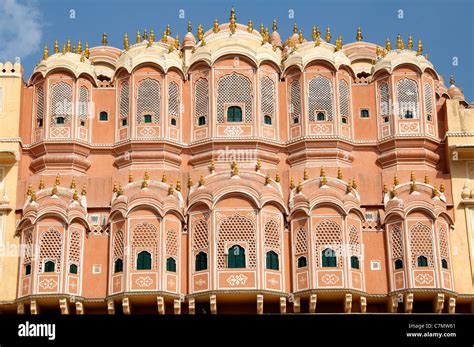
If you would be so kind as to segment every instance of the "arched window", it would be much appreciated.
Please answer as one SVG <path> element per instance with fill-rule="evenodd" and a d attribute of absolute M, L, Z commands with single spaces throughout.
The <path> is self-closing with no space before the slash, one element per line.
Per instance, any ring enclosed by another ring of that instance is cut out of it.
<path fill-rule="evenodd" d="M 245 249 L 242 247 L 238 245 L 233 245 L 235 246 L 230 247 L 228 251 L 228 268 L 244 268 L 246 267 L 245 254 Z"/>
<path fill-rule="evenodd" d="M 442 262 L 442 268 L 444 269 L 448 269 L 448 261 L 446 259 L 442 259 L 441 264 Z"/>
<path fill-rule="evenodd" d="M 25 267 L 25 275 L 30 275 L 31 273 L 31 264 L 27 264 Z"/>
<path fill-rule="evenodd" d="M 293 123 L 296 124 L 300 123 L 299 122 L 299 118 L 301 114 L 301 85 L 299 80 L 293 80 L 290 85 L 290 103 L 289 108 L 290 114 L 293 119 Z"/>
<path fill-rule="evenodd" d="M 417 260 L 417 263 L 419 267 L 427 267 L 428 265 L 428 261 L 427 257 L 423 256 L 419 256 Z"/>
<path fill-rule="evenodd" d="M 170 272 L 176 272 L 176 260 L 173 258 L 171 257 L 167 259 L 166 264 L 166 270 Z"/>
<path fill-rule="evenodd" d="M 268 269 L 275 270 L 279 270 L 279 258 L 277 253 L 273 251 L 268 251 L 266 255 L 266 268 Z"/>
<path fill-rule="evenodd" d="M 55 263 L 52 261 L 47 261 L 46 263 L 45 261 L 44 268 L 44 272 L 54 272 L 55 270 Z"/>
<path fill-rule="evenodd" d="M 206 117 L 204 116 L 200 116 L 198 119 L 198 126 L 202 126 L 206 124 Z"/>
<path fill-rule="evenodd" d="M 400 118 L 410 119 L 414 118 L 418 118 L 418 95 L 417 86 L 416 82 L 407 78 L 405 78 L 397 82 L 398 109 L 398 113 Z"/>
<path fill-rule="evenodd" d="M 302 256 L 298 258 L 297 262 L 297 266 L 298 268 L 302 268 L 307 266 L 307 258 L 304 256 Z"/>
<path fill-rule="evenodd" d="M 426 82 L 424 85 L 425 104 L 425 108 L 427 115 L 427 119 L 428 121 L 432 121 L 433 107 L 433 102 L 432 91 L 430 83 Z"/>
<path fill-rule="evenodd" d="M 195 261 L 195 271 L 200 271 L 205 270 L 208 268 L 207 265 L 207 253 L 203 252 L 199 252 L 196 256 Z"/>
<path fill-rule="evenodd" d="M 65 118 L 61 116 L 57 116 L 59 117 L 56 117 L 56 123 L 57 125 L 61 125 L 65 123 Z"/>
<path fill-rule="evenodd" d="M 51 89 L 51 106 L 50 104 L 51 116 L 52 122 L 57 125 L 61 125 L 63 124 L 70 123 L 72 112 L 72 86 L 65 82 L 60 82 L 53 85 Z"/>
<path fill-rule="evenodd" d="M 359 269 L 360 267 L 359 260 L 357 256 L 351 256 L 351 268 L 355 269 Z"/>
<path fill-rule="evenodd" d="M 347 124 L 348 122 L 347 117 L 343 116 L 342 118 L 341 116 L 341 120 L 342 124 Z"/>
<path fill-rule="evenodd" d="M 400 259 L 396 259 L 394 265 L 395 263 L 395 269 L 402 269 L 403 267 L 403 261 Z"/>
<path fill-rule="evenodd" d="M 387 120 L 390 113 L 390 97 L 388 83 L 384 82 L 381 82 L 379 86 L 379 98 L 380 102 L 379 105 L 380 111 L 380 115 L 383 117 L 387 117 Z"/>
<path fill-rule="evenodd" d="M 102 121 L 108 121 L 108 113 L 105 111 L 101 111 L 99 115 L 99 120 Z"/>
<path fill-rule="evenodd" d="M 71 264 L 69 268 L 69 273 L 72 274 L 77 274 L 78 272 L 78 266 L 75 264 Z"/>
<path fill-rule="evenodd" d="M 151 123 L 152 121 L 152 116 L 148 114 L 147 114 L 143 116 L 144 122 L 145 123 Z"/>
<path fill-rule="evenodd" d="M 240 105 L 245 111 L 245 120 L 242 119 L 242 109 L 240 109 L 240 120 L 234 120 L 234 122 L 240 122 L 244 121 L 250 124 L 253 120 L 253 106 L 252 83 L 248 77 L 235 73 L 231 73 L 231 74 L 224 76 L 217 81 L 217 123 L 224 123 L 226 118 L 226 105 Z M 227 122 L 232 122 L 229 119 L 229 111 L 227 108 Z"/>
<path fill-rule="evenodd" d="M 146 251 L 143 251 L 139 253 L 137 257 L 137 270 L 150 270 L 151 268 L 151 255 L 150 253 Z"/>
<path fill-rule="evenodd" d="M 324 121 L 325 119 L 325 114 L 322 112 L 318 112 L 317 115 L 317 121 Z"/>
<path fill-rule="evenodd" d="M 340 115 L 348 117 L 350 115 L 349 110 L 349 103 L 350 105 L 349 98 L 349 88 L 348 83 L 344 80 L 340 80 L 339 83 L 339 99 L 340 111 Z"/>
<path fill-rule="evenodd" d="M 314 121 L 320 110 L 324 111 L 325 116 L 325 120 L 332 121 L 333 119 L 333 90 L 332 83 L 330 79 L 322 76 L 316 76 L 309 81 L 308 88 L 308 112 L 310 121 Z"/>
<path fill-rule="evenodd" d="M 360 118 L 368 118 L 370 117 L 369 110 L 367 109 L 361 109 L 360 112 Z"/>
<path fill-rule="evenodd" d="M 176 126 L 177 124 L 176 118 L 171 118 L 170 124 L 173 126 Z"/>
<path fill-rule="evenodd" d="M 272 117 L 268 115 L 265 115 L 264 118 L 264 124 L 267 125 L 272 125 Z"/>
<path fill-rule="evenodd" d="M 129 82 L 125 81 L 121 83 L 120 94 L 120 108 L 119 113 L 120 111 L 120 117 L 122 126 L 127 126 L 127 121 L 129 114 L 130 105 L 129 96 Z"/>
<path fill-rule="evenodd" d="M 36 113 L 37 125 L 39 128 L 43 126 L 44 110 L 44 90 L 42 86 L 39 86 L 37 90 L 36 109 Z"/>
<path fill-rule="evenodd" d="M 137 124 L 141 124 L 142 120 L 146 123 L 150 123 L 152 122 L 151 118 L 153 118 L 153 123 L 158 124 L 160 123 L 161 101 L 161 88 L 160 83 L 156 80 L 150 79 L 146 79 L 139 83 L 137 90 Z M 146 115 L 150 115 L 150 121 L 146 122 Z"/>
<path fill-rule="evenodd" d="M 241 107 L 237 106 L 230 106 L 227 110 L 227 122 L 242 122 L 242 111 Z"/>
<path fill-rule="evenodd" d="M 337 267 L 337 260 L 335 251 L 329 248 L 326 248 L 322 253 L 322 267 Z"/>
<path fill-rule="evenodd" d="M 123 260 L 120 258 L 116 260 L 114 266 L 114 273 L 119 273 L 123 271 Z"/>

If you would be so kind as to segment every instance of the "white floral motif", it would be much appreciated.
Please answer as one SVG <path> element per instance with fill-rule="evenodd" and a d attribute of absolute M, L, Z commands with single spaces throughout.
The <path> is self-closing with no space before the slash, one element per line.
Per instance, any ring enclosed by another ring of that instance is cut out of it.
<path fill-rule="evenodd" d="M 43 279 L 39 284 L 41 288 L 46 289 L 52 289 L 56 287 L 57 285 L 57 281 L 53 279 Z"/>
<path fill-rule="evenodd" d="M 337 283 L 339 281 L 339 277 L 337 275 L 333 274 L 326 274 L 322 277 L 322 281 L 326 284 L 329 285 L 329 284 L 333 285 Z"/>
<path fill-rule="evenodd" d="M 195 282 L 196 285 L 202 287 L 205 283 L 206 285 L 206 281 L 203 279 L 201 278 Z"/>
<path fill-rule="evenodd" d="M 228 126 L 224 131 L 224 133 L 228 136 L 238 136 L 242 134 L 243 132 L 242 128 L 239 126 Z"/>
<path fill-rule="evenodd" d="M 136 283 L 139 287 L 150 287 L 153 283 L 153 281 L 151 277 L 147 276 L 139 276 L 141 277 L 137 278 Z"/>
<path fill-rule="evenodd" d="M 417 284 L 424 285 L 432 284 L 433 278 L 430 274 L 426 273 L 419 273 L 415 278 Z"/>
<path fill-rule="evenodd" d="M 248 277 L 243 274 L 240 274 L 236 275 L 231 275 L 227 280 L 227 281 L 231 286 L 245 285 L 246 281 L 247 281 Z"/>

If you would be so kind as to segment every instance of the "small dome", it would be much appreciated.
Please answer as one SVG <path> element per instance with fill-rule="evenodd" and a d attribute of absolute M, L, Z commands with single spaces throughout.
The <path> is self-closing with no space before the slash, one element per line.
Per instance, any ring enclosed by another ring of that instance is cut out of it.
<path fill-rule="evenodd" d="M 452 99 L 464 101 L 465 99 L 463 94 L 460 88 L 457 87 L 453 84 L 449 87 L 448 92 L 449 95 Z"/>
<path fill-rule="evenodd" d="M 277 31 L 273 31 L 270 37 L 272 45 L 274 44 L 278 46 L 281 46 L 281 38 L 278 32 Z"/>
<path fill-rule="evenodd" d="M 196 40 L 192 32 L 187 32 L 189 33 L 186 33 L 183 39 L 183 46 L 187 47 L 191 46 L 195 46 L 196 42 Z"/>

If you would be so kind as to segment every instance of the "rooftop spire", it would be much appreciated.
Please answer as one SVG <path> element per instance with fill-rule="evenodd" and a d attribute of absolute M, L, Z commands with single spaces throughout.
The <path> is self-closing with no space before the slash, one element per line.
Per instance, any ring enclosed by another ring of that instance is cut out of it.
<path fill-rule="evenodd" d="M 450 75 L 450 81 L 449 79 L 450 85 L 454 85 L 455 83 L 454 75 Z"/>
<path fill-rule="evenodd" d="M 252 20 L 249 20 L 248 23 L 247 28 L 247 32 L 252 33 L 253 29 L 253 27 Z"/>
<path fill-rule="evenodd" d="M 397 37 L 397 50 L 403 50 L 404 48 L 404 44 L 400 34 L 398 34 Z"/>
<path fill-rule="evenodd" d="M 410 33 L 407 44 L 407 48 L 410 50 L 412 50 L 413 46 L 413 39 L 411 34 Z"/>
<path fill-rule="evenodd" d="M 298 28 L 296 23 L 294 23 L 293 28 L 293 33 L 297 34 L 298 32 Z"/>
<path fill-rule="evenodd" d="M 170 24 L 167 24 L 166 31 L 166 35 L 168 36 L 172 35 L 171 34 Z"/>
<path fill-rule="evenodd" d="M 213 31 L 214 33 L 218 33 L 220 31 L 219 26 L 218 20 L 217 17 L 214 21 L 213 27 Z"/>
<path fill-rule="evenodd" d="M 187 30 L 188 33 L 191 33 L 192 31 L 191 21 L 188 21 Z"/>
<path fill-rule="evenodd" d="M 230 23 L 229 28 L 232 34 L 235 33 L 236 27 L 236 17 L 234 7 L 231 8 Z"/>
<path fill-rule="evenodd" d="M 49 51 L 47 45 L 44 46 L 43 56 L 43 60 L 44 60 L 48 59 L 49 55 Z"/>
<path fill-rule="evenodd" d="M 54 42 L 54 54 L 55 54 L 59 53 L 59 46 L 57 38 Z"/>
<path fill-rule="evenodd" d="M 421 39 L 418 40 L 417 55 L 422 55 L 423 53 L 423 48 Z"/>
<path fill-rule="evenodd" d="M 129 48 L 128 34 L 126 33 L 124 33 L 123 45 L 124 49 L 124 50 L 128 50 Z"/>
<path fill-rule="evenodd" d="M 147 29 L 144 29 L 143 32 L 143 40 L 148 40 L 148 36 Z"/>
<path fill-rule="evenodd" d="M 363 38 L 360 26 L 359 25 L 357 29 L 356 40 L 358 41 L 362 41 L 363 39 Z"/>
<path fill-rule="evenodd" d="M 107 46 L 107 35 L 104 31 L 102 38 L 102 42 L 103 46 Z"/>
<path fill-rule="evenodd" d="M 272 31 L 277 31 L 277 22 L 275 18 L 273 21 L 272 27 Z"/>
<path fill-rule="evenodd" d="M 326 34 L 325 38 L 326 42 L 328 42 L 329 43 L 331 39 L 331 34 L 329 26 L 328 26 L 326 30 Z"/>
<path fill-rule="evenodd" d="M 392 46 L 389 38 L 387 36 L 386 41 L 385 48 L 387 51 L 391 51 L 392 50 Z"/>
<path fill-rule="evenodd" d="M 154 35 L 154 30 L 152 29 L 150 29 L 150 34 L 148 42 L 148 47 L 152 46 L 153 45 L 155 36 Z"/>

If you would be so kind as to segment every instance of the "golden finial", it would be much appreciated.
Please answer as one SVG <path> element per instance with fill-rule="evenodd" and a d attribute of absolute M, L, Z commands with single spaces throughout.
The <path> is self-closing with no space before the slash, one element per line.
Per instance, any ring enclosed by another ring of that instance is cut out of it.
<path fill-rule="evenodd" d="M 347 184 L 347 188 L 346 192 L 348 193 L 352 192 L 352 183 L 350 179 Z"/>
<path fill-rule="evenodd" d="M 411 34 L 410 33 L 407 44 L 407 48 L 410 50 L 412 50 L 413 46 L 413 39 Z"/>
<path fill-rule="evenodd" d="M 415 181 L 412 181 L 410 187 L 410 192 L 412 193 L 416 191 L 417 191 L 417 186 Z"/>
<path fill-rule="evenodd" d="M 154 30 L 152 29 L 150 29 L 150 34 L 147 46 L 150 47 L 153 45 L 155 37 L 154 32 Z"/>
<path fill-rule="evenodd" d="M 54 184 L 54 185 L 52 189 L 52 195 L 56 195 L 58 191 L 58 185 Z"/>
<path fill-rule="evenodd" d="M 102 38 L 102 42 L 103 46 L 107 46 L 107 35 L 104 31 Z"/>
<path fill-rule="evenodd" d="M 179 36 L 177 33 L 174 41 L 174 47 L 177 51 L 178 50 L 180 49 L 180 43 Z"/>
<path fill-rule="evenodd" d="M 321 39 L 319 34 L 316 39 L 315 44 L 316 47 L 321 45 Z"/>
<path fill-rule="evenodd" d="M 326 169 L 322 166 L 320 169 L 320 177 L 322 177 L 326 175 L 325 170 Z"/>
<path fill-rule="evenodd" d="M 454 75 L 450 75 L 450 80 L 449 81 L 450 85 L 454 85 L 455 83 Z"/>
<path fill-rule="evenodd" d="M 117 194 L 118 196 L 123 195 L 123 188 L 121 183 L 119 183 L 119 186 Z"/>
<path fill-rule="evenodd" d="M 58 186 L 60 185 L 60 176 L 61 175 L 57 174 L 55 179 L 55 183 L 54 184 Z"/>
<path fill-rule="evenodd" d="M 302 31 L 301 30 L 299 31 L 298 40 L 300 44 L 304 42 L 304 39 Z"/>
<path fill-rule="evenodd" d="M 362 41 L 363 39 L 363 38 L 360 26 L 359 25 L 357 29 L 356 40 L 358 41 Z"/>
<path fill-rule="evenodd" d="M 31 183 L 28 187 L 27 192 L 27 196 L 31 196 L 33 191 L 33 190 Z"/>
<path fill-rule="evenodd" d="M 63 45 L 62 49 L 62 53 L 63 55 L 66 54 L 66 45 Z"/>
<path fill-rule="evenodd" d="M 178 177 L 176 184 L 176 188 L 175 190 L 179 192 L 181 191 L 181 182 L 179 178 Z"/>
<path fill-rule="evenodd" d="M 209 167 L 210 172 L 213 173 L 215 170 L 215 163 L 214 159 L 212 159 Z"/>
<path fill-rule="evenodd" d="M 167 38 L 166 29 L 163 33 L 162 38 L 162 40 L 160 40 L 164 43 L 167 43 Z"/>
<path fill-rule="evenodd" d="M 352 187 L 355 189 L 357 189 L 357 185 L 358 186 L 356 181 L 353 177 L 352 182 Z"/>
<path fill-rule="evenodd" d="M 295 186 L 293 178 L 291 178 L 290 181 L 290 188 L 291 190 L 295 188 Z"/>
<path fill-rule="evenodd" d="M 308 180 L 309 178 L 308 170 L 305 168 L 303 174 L 303 178 L 304 180 Z"/>
<path fill-rule="evenodd" d="M 342 169 L 339 167 L 337 171 L 337 178 L 341 180 L 343 179 L 343 176 Z"/>
<path fill-rule="evenodd" d="M 262 37 L 264 36 L 265 32 L 265 28 L 263 23 L 260 24 L 260 29 L 259 31 Z"/>
<path fill-rule="evenodd" d="M 84 62 L 85 61 L 85 57 L 84 53 L 82 53 L 80 58 L 80 62 Z"/>
<path fill-rule="evenodd" d="M 429 177 L 427 173 L 425 173 L 424 179 L 424 183 L 427 184 L 431 183 L 429 181 Z"/>
<path fill-rule="evenodd" d="M 275 180 L 275 182 L 279 183 L 280 181 L 280 177 L 278 173 L 276 173 Z"/>
<path fill-rule="evenodd" d="M 113 193 L 117 193 L 118 189 L 117 184 L 118 183 L 114 181 L 113 189 Z"/>
<path fill-rule="evenodd" d="M 212 29 L 214 33 L 218 33 L 220 31 L 219 26 L 218 20 L 217 18 L 214 20 L 213 29 Z"/>
<path fill-rule="evenodd" d="M 417 55 L 420 56 L 423 54 L 423 48 L 421 39 L 418 40 Z"/>
<path fill-rule="evenodd" d="M 395 174 L 393 182 L 395 186 L 398 186 L 400 183 L 398 176 Z"/>
<path fill-rule="evenodd" d="M 235 176 L 239 174 L 239 169 L 237 164 L 234 160 L 233 164 L 234 164 L 232 168 L 232 176 Z"/>
<path fill-rule="evenodd" d="M 39 190 L 41 190 L 45 188 L 45 186 L 43 178 L 41 176 L 39 184 Z"/>
<path fill-rule="evenodd" d="M 145 172 L 144 179 L 142 184 L 142 188 L 148 188 L 149 184 L 148 181 L 148 177 L 147 172 Z"/>
<path fill-rule="evenodd" d="M 397 37 L 397 50 L 403 50 L 404 48 L 404 44 L 400 34 L 398 34 Z"/>
<path fill-rule="evenodd" d="M 268 171 L 266 176 L 265 179 L 265 185 L 266 185 L 270 184 L 271 180 L 270 171 Z"/>
<path fill-rule="evenodd" d="M 343 46 L 342 37 L 340 34 L 338 38 L 336 41 L 336 45 L 335 50 L 337 51 L 341 50 Z"/>
<path fill-rule="evenodd" d="M 72 47 L 72 51 L 71 52 L 75 53 L 76 51 L 76 47 L 74 44 Z"/>
<path fill-rule="evenodd" d="M 323 186 L 327 184 L 327 177 L 325 173 L 322 177 L 321 184 Z"/>
<path fill-rule="evenodd" d="M 59 44 L 57 38 L 54 42 L 54 54 L 60 53 L 59 52 Z"/>
<path fill-rule="evenodd" d="M 128 182 L 131 183 L 133 182 L 133 176 L 131 172 L 130 172 L 128 176 Z"/>
<path fill-rule="evenodd" d="M 191 21 L 188 21 L 187 30 L 188 33 L 191 33 L 192 31 Z"/>
<path fill-rule="evenodd" d="M 384 183 L 383 188 L 383 192 L 384 194 L 388 193 L 388 188 L 386 183 Z"/>
<path fill-rule="evenodd" d="M 261 167 L 261 161 L 259 157 L 257 160 L 256 166 L 256 170 L 257 172 L 260 171 Z"/>
<path fill-rule="evenodd" d="M 204 33 L 203 31 L 202 24 L 199 24 L 198 26 L 197 33 L 197 37 L 199 41 L 202 41 L 204 37 Z"/>
<path fill-rule="evenodd" d="M 148 36 L 147 29 L 144 29 L 143 34 L 143 40 L 148 40 Z"/>
<path fill-rule="evenodd" d="M 439 193 L 436 182 L 433 187 L 433 197 L 438 197 L 439 195 Z"/>
<path fill-rule="evenodd" d="M 316 26 L 313 25 L 312 30 L 312 37 L 313 41 L 316 41 L 317 35 Z"/>
<path fill-rule="evenodd" d="M 296 188 L 297 193 L 300 193 L 302 190 L 302 183 L 300 179 L 298 182 L 298 184 Z"/>
<path fill-rule="evenodd" d="M 205 180 L 203 174 L 201 174 L 200 177 L 199 182 L 199 186 L 204 186 L 205 182 Z"/>
<path fill-rule="evenodd" d="M 230 21 L 229 28 L 232 34 L 234 34 L 236 29 L 236 17 L 234 8 L 233 6 L 231 10 Z"/>
<path fill-rule="evenodd" d="M 69 53 L 71 52 L 71 41 L 68 37 L 66 44 L 66 52 Z"/>
<path fill-rule="evenodd" d="M 84 184 L 82 188 L 81 195 L 84 196 L 87 194 L 86 185 Z"/>
<path fill-rule="evenodd" d="M 173 185 L 171 182 L 168 189 L 168 195 L 173 195 L 174 191 Z"/>
<path fill-rule="evenodd" d="M 144 180 L 148 180 L 149 178 L 149 174 L 147 170 L 144 172 Z"/>
<path fill-rule="evenodd" d="M 376 46 L 376 57 L 379 58 L 382 54 L 381 48 L 378 46 Z"/>
<path fill-rule="evenodd" d="M 76 189 L 74 189 L 73 195 L 73 199 L 74 201 L 78 201 L 78 193 Z"/>
<path fill-rule="evenodd" d="M 76 183 L 75 178 L 72 178 L 70 185 L 70 189 L 75 189 L 76 187 Z"/>
<path fill-rule="evenodd" d="M 293 28 L 293 33 L 296 34 L 298 33 L 298 28 L 296 23 L 294 23 Z"/>
<path fill-rule="evenodd" d="M 167 181 L 166 173 L 164 172 L 163 171 L 162 178 L 161 182 L 166 183 Z"/>
<path fill-rule="evenodd" d="M 193 181 L 191 175 L 188 175 L 188 179 L 187 184 L 188 189 L 192 187 L 193 185 Z"/>
<path fill-rule="evenodd" d="M 326 30 L 326 34 L 325 38 L 326 42 L 328 42 L 329 43 L 331 39 L 331 34 L 329 26 L 328 26 Z"/>
<path fill-rule="evenodd" d="M 253 27 L 252 20 L 249 20 L 248 23 L 247 28 L 247 32 L 252 33 L 253 29 Z"/>
<path fill-rule="evenodd" d="M 442 193 L 446 192 L 445 191 L 445 187 L 443 181 L 440 185 L 439 191 Z"/>
<path fill-rule="evenodd" d="M 266 43 L 270 42 L 270 38 L 269 31 L 268 27 L 265 28 L 264 39 L 265 43 Z"/>
<path fill-rule="evenodd" d="M 170 24 L 167 24 L 166 31 L 167 36 L 171 36 L 171 33 Z"/>
<path fill-rule="evenodd" d="M 136 36 L 136 44 L 142 43 L 141 42 L 141 38 L 140 31 L 137 31 Z"/>
<path fill-rule="evenodd" d="M 410 176 L 410 181 L 414 182 L 415 180 L 416 182 L 416 177 L 414 172 L 412 170 Z"/>
<path fill-rule="evenodd" d="M 44 46 L 43 56 L 43 60 L 44 60 L 48 59 L 49 55 L 49 51 L 47 45 Z"/>
<path fill-rule="evenodd" d="M 385 48 L 387 51 L 391 51 L 392 49 L 391 43 L 389 38 L 387 36 L 386 41 Z"/>
<path fill-rule="evenodd" d="M 86 39 L 84 51 L 84 56 L 87 58 L 89 58 L 90 54 L 88 41 Z"/>
<path fill-rule="evenodd" d="M 123 44 L 124 50 L 128 50 L 129 48 L 128 34 L 126 33 L 124 33 Z"/>
<path fill-rule="evenodd" d="M 397 186 L 393 185 L 391 191 L 391 198 L 395 198 L 397 195 L 396 187 Z"/>
<path fill-rule="evenodd" d="M 82 52 L 82 44 L 81 40 L 78 40 L 77 46 L 76 48 L 76 52 L 77 54 L 81 54 Z"/>
<path fill-rule="evenodd" d="M 33 190 L 32 189 L 31 197 L 30 197 L 32 202 L 35 202 L 37 198 L 36 196 L 36 192 Z"/>
<path fill-rule="evenodd" d="M 273 32 L 277 31 L 277 22 L 275 17 L 272 24 L 272 30 Z"/>

